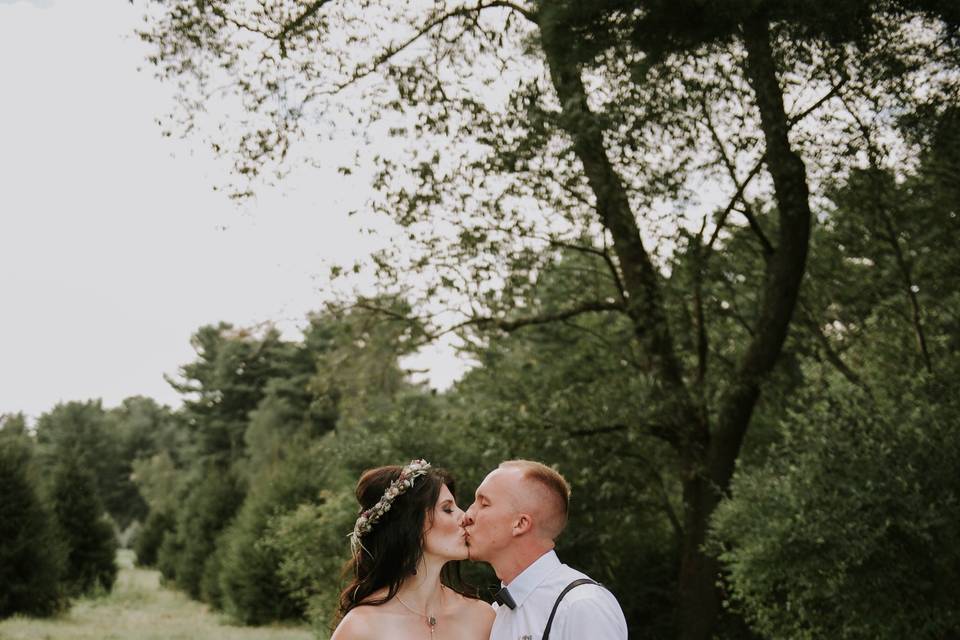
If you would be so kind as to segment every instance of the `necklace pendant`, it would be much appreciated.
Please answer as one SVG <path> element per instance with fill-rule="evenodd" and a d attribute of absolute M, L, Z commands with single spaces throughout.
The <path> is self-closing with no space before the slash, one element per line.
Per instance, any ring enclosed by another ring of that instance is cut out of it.
<path fill-rule="evenodd" d="M 436 618 L 432 616 L 430 616 L 427 621 L 429 626 L 431 627 L 431 629 L 436 626 L 437 622 Z"/>

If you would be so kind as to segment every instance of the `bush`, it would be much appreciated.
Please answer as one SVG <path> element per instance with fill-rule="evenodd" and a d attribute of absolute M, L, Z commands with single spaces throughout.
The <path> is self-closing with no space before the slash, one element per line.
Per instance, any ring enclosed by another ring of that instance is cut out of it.
<path fill-rule="evenodd" d="M 175 581 L 177 586 L 196 600 L 202 597 L 202 581 L 206 563 L 215 550 L 217 537 L 235 515 L 244 497 L 244 488 L 233 473 L 216 467 L 207 469 L 189 493 L 177 515 L 176 530 L 165 535 L 158 556 L 158 563 L 164 576 Z"/>
<path fill-rule="evenodd" d="M 301 602 L 292 597 L 278 575 L 281 559 L 275 548 L 260 543 L 272 518 L 293 510 L 297 505 L 316 500 L 329 476 L 308 449 L 294 445 L 286 452 L 286 458 L 264 469 L 258 474 L 251 491 L 236 518 L 224 535 L 219 546 L 221 567 L 220 578 L 224 609 L 232 616 L 246 624 L 257 625 L 279 620 L 303 617 L 305 610 Z"/>
<path fill-rule="evenodd" d="M 340 586 L 338 579 L 342 568 L 349 556 L 349 547 L 344 542 L 346 538 L 344 531 L 350 532 L 356 517 L 356 504 L 352 488 L 334 492 L 326 491 L 314 501 L 300 506 L 294 510 L 271 520 L 262 544 L 281 559 L 277 572 L 288 593 L 306 613 L 317 629 L 326 632 L 337 606 Z"/>
<path fill-rule="evenodd" d="M 183 546 L 181 543 L 175 527 L 174 529 L 167 531 L 163 534 L 163 538 L 157 553 L 156 567 L 161 572 L 162 582 L 176 584 L 176 569 L 177 563 L 183 551 Z"/>
<path fill-rule="evenodd" d="M 940 639 L 960 630 L 960 493 L 960 477 L 955 470 L 960 453 L 960 432 L 957 428 L 960 388 L 954 380 L 944 384 L 910 381 L 870 396 L 837 379 L 825 391 L 812 390 L 784 425 L 784 441 L 762 468 L 735 477 L 732 499 L 722 504 L 714 517 L 714 543 L 725 566 L 733 602 L 755 630 L 769 638 L 876 640 L 910 638 Z"/>
<path fill-rule="evenodd" d="M 10 439 L 0 439 L 0 619 L 18 613 L 33 615 L 49 615 L 56 612 L 63 602 L 60 596 L 59 581 L 63 568 L 64 559 L 60 542 L 56 537 L 52 515 L 42 503 L 35 488 L 28 479 L 29 452 Z"/>
<path fill-rule="evenodd" d="M 146 567 L 156 566 L 160 547 L 166 534 L 173 531 L 175 522 L 171 514 L 165 511 L 151 511 L 146 521 L 133 542 L 133 547 L 136 554 L 138 565 Z"/>

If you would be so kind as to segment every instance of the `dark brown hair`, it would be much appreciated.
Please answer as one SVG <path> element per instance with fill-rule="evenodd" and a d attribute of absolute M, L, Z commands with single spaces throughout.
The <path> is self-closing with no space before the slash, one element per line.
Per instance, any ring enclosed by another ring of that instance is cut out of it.
<path fill-rule="evenodd" d="M 361 539 L 363 549 L 344 566 L 344 577 L 349 576 L 349 582 L 341 593 L 334 625 L 353 608 L 366 605 L 377 606 L 385 603 L 395 596 L 403 580 L 414 573 L 423 553 L 425 525 L 432 522 L 435 507 L 443 485 L 455 496 L 455 482 L 451 475 L 443 469 L 431 468 L 426 474 L 415 479 L 412 486 L 394 500 L 390 508 Z M 359 506 L 358 514 L 374 506 L 384 494 L 392 482 L 400 476 L 403 467 L 392 465 L 364 471 L 355 489 Z M 457 561 L 446 563 L 441 574 L 441 581 L 446 586 L 463 594 Z M 388 592 L 381 598 L 370 598 L 372 594 L 385 587 Z"/>

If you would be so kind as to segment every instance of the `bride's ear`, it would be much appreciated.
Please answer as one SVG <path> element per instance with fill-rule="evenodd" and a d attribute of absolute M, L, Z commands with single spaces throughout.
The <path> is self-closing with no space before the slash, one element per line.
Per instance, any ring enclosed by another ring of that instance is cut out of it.
<path fill-rule="evenodd" d="M 532 530 L 533 526 L 532 518 L 528 514 L 522 513 L 518 515 L 512 530 L 513 536 L 517 536 L 522 535 Z"/>

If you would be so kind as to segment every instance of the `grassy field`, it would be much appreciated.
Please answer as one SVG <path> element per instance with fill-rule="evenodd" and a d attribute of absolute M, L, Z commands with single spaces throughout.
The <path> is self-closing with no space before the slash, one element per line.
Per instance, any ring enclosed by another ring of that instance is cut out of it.
<path fill-rule="evenodd" d="M 0 640 L 214 640 L 314 640 L 311 631 L 305 627 L 266 627 L 252 628 L 232 626 L 220 615 L 210 612 L 206 606 L 190 600 L 182 594 L 160 587 L 159 572 L 133 568 L 131 552 L 121 552 L 119 558 L 120 572 L 112 593 L 105 597 L 77 601 L 69 612 L 52 619 L 38 619 L 14 617 L 0 623 Z"/>

